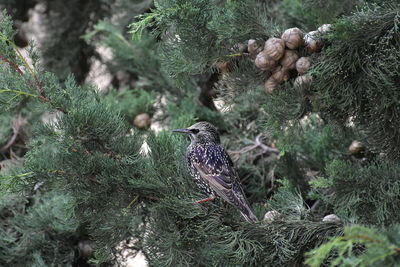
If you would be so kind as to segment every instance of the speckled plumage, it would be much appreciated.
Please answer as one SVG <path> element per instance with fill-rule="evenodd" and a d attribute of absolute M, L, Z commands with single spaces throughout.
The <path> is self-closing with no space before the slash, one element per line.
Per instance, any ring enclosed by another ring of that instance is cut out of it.
<path fill-rule="evenodd" d="M 191 143 L 188 147 L 186 157 L 188 171 L 195 181 L 198 187 L 206 194 L 211 197 L 217 196 L 220 197 L 237 208 L 248 222 L 257 222 L 257 219 L 251 210 L 247 201 L 239 180 L 237 173 L 234 168 L 233 163 L 228 155 L 220 143 L 219 135 L 215 127 L 211 124 L 207 122 L 199 122 L 186 129 L 180 129 L 174 131 L 185 133 L 190 135 Z"/>

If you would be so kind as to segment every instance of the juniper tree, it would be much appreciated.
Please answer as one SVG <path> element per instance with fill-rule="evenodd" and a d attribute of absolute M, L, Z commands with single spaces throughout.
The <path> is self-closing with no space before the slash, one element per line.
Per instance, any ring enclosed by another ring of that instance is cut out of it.
<path fill-rule="evenodd" d="M 138 90 L 101 95 L 91 85 L 78 85 L 71 76 L 63 82 L 55 75 L 44 70 L 39 63 L 34 47 L 30 50 L 31 66 L 26 62 L 12 43 L 13 32 L 10 18 L 6 16 L 1 21 L 1 87 L 2 119 L 9 124 L 18 113 L 28 120 L 29 142 L 20 154 L 24 164 L 13 163 L 1 170 L 1 244 L 5 244 L 0 255 L 1 264 L 58 265 L 74 263 L 78 237 L 85 234 L 96 244 L 92 263 L 115 262 L 116 246 L 133 237 L 135 251 L 143 251 L 151 266 L 277 266 L 334 264 L 385 266 L 395 265 L 399 254 L 397 211 L 399 190 L 397 109 L 398 104 L 399 53 L 398 4 L 379 1 L 349 1 L 345 6 L 328 1 L 333 10 L 328 17 L 320 1 L 256 1 L 169 0 L 156 2 L 151 12 L 139 16 L 131 26 L 132 39 L 127 39 L 124 31 L 103 22 L 94 27 L 94 32 L 86 37 L 102 36 L 99 40 L 113 49 L 116 65 L 131 71 L 143 82 Z M 261 223 L 251 225 L 235 215 L 234 208 L 218 202 L 199 205 L 194 202 L 202 197 L 186 172 L 183 157 L 189 141 L 166 130 L 158 133 L 134 129 L 130 121 L 136 112 L 153 112 L 156 94 L 164 96 L 168 104 L 161 105 L 168 129 L 181 128 L 201 120 L 213 121 L 222 134 L 222 141 L 232 156 L 249 202 Z M 305 31 L 314 30 L 321 23 L 332 23 L 332 29 L 317 38 L 324 45 L 320 53 L 311 55 L 313 63 L 309 72 L 314 82 L 305 86 L 295 86 L 293 77 L 270 94 L 264 93 L 264 83 L 272 73 L 258 69 L 252 57 L 243 48 L 247 40 L 264 41 L 271 37 L 280 37 L 285 28 L 298 26 Z M 214 89 L 225 107 L 220 113 L 198 104 L 197 98 L 201 92 L 197 75 L 212 75 L 217 78 Z M 347 149 L 353 140 L 364 142 L 367 151 L 355 158 Z M 56 113 L 57 119 L 52 123 L 43 123 L 36 114 Z M 0 128 L 5 144 L 14 135 L 9 126 Z M 329 213 L 338 214 L 340 221 L 321 221 Z M 2 159 L 13 159 L 13 149 L 7 148 Z M 149 148 L 148 154 L 140 148 L 145 140 Z"/>

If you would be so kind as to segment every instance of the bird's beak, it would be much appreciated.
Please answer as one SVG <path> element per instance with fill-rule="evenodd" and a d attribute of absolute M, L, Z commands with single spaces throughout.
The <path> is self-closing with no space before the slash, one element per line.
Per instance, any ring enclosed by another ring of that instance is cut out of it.
<path fill-rule="evenodd" d="M 176 129 L 172 131 L 174 132 L 188 134 L 191 132 L 189 131 L 191 130 L 187 129 L 183 128 L 185 129 Z"/>

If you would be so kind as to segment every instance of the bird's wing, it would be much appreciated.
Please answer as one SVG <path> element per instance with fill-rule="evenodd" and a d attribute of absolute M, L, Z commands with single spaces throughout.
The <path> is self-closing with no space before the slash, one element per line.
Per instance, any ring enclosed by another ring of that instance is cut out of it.
<path fill-rule="evenodd" d="M 246 219 L 249 222 L 258 222 L 257 218 L 251 210 L 239 181 L 237 173 L 234 169 L 232 161 L 226 153 L 222 146 L 213 144 L 208 146 L 195 147 L 193 165 L 197 170 L 202 178 L 206 180 L 214 191 L 225 200 L 239 209 L 241 213 Z"/>
<path fill-rule="evenodd" d="M 193 163 L 194 167 L 198 170 L 199 173 L 202 178 L 209 182 L 210 186 L 223 198 L 229 202 L 235 202 L 232 194 L 232 190 L 236 183 L 237 175 L 235 171 L 231 160 L 224 150 L 222 146 L 213 144 L 214 145 L 197 147 L 195 151 L 195 159 Z"/>

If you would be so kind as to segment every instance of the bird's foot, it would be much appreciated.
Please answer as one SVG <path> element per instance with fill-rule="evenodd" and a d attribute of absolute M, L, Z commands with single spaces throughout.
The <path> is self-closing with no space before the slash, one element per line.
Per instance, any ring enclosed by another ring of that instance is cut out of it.
<path fill-rule="evenodd" d="M 212 196 L 210 197 L 196 201 L 196 203 L 200 204 L 206 202 L 214 200 L 215 198 L 216 197 Z"/>

